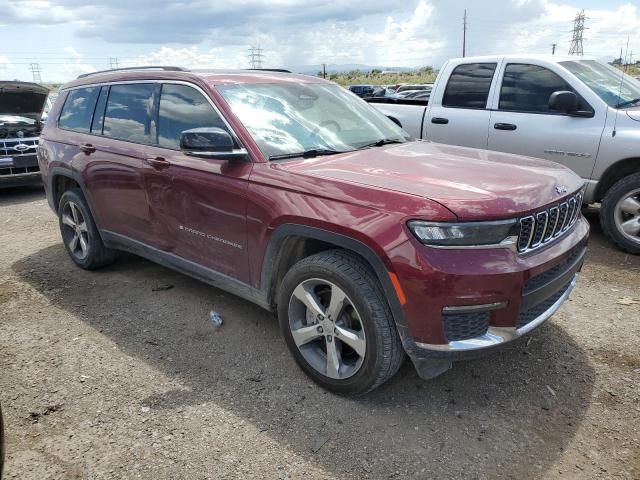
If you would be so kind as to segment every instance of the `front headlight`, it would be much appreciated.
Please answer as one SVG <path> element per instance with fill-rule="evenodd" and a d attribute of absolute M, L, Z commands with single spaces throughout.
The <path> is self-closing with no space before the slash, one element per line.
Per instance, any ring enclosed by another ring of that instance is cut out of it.
<path fill-rule="evenodd" d="M 443 223 L 437 223 L 422 221 L 408 221 L 408 227 L 421 242 L 427 245 L 445 247 L 494 246 L 501 246 L 508 247 L 516 243 L 518 234 L 518 223 L 516 219 L 512 220 L 477 222 Z"/>

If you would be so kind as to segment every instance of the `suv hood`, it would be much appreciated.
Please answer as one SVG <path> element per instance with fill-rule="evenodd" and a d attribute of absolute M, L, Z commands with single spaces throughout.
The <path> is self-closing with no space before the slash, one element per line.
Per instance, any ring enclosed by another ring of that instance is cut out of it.
<path fill-rule="evenodd" d="M 45 104 L 49 91 L 46 87 L 33 83 L 0 81 L 0 115 L 9 115 L 25 117 L 35 120 L 40 120 L 44 109 Z"/>
<path fill-rule="evenodd" d="M 476 220 L 510 218 L 535 210 L 557 201 L 582 187 L 583 180 L 570 170 L 554 162 L 526 157 L 483 150 L 417 141 L 323 157 L 282 163 L 280 167 L 291 172 L 369 186 L 371 188 L 397 191 L 430 199 L 443 205 L 457 215 L 460 220 Z"/>

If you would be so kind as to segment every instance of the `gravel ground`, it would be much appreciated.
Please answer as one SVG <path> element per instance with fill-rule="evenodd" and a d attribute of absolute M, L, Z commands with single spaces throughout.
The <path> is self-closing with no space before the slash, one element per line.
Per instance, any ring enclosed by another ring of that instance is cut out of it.
<path fill-rule="evenodd" d="M 0 397 L 8 430 L 6 478 L 39 479 L 343 478 L 640 478 L 640 287 L 640 257 L 628 256 L 606 244 L 595 219 L 587 262 L 573 296 L 549 322 L 524 341 L 499 354 L 480 360 L 460 363 L 444 375 L 428 383 L 420 380 L 408 361 L 393 380 L 364 398 L 353 400 L 337 397 L 315 386 L 299 371 L 279 335 L 275 318 L 250 303 L 149 262 L 128 255 L 102 271 L 87 272 L 74 267 L 61 245 L 56 220 L 39 189 L 0 190 Z M 226 323 L 216 331 L 207 317 L 212 308 L 221 313 Z"/>

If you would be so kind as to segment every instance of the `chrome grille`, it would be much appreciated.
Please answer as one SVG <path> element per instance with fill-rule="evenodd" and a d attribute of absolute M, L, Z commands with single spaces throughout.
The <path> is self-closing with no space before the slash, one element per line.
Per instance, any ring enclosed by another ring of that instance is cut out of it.
<path fill-rule="evenodd" d="M 38 138 L 25 138 L 21 139 L 6 139 L 0 140 L 0 157 L 18 157 L 28 155 L 33 155 L 36 153 L 38 144 Z"/>
<path fill-rule="evenodd" d="M 522 253 L 530 251 L 548 243 L 562 234 L 571 228 L 578 218 L 580 213 L 582 202 L 582 192 L 578 192 L 561 203 L 529 216 L 520 219 L 520 231 L 517 245 L 518 251 Z"/>

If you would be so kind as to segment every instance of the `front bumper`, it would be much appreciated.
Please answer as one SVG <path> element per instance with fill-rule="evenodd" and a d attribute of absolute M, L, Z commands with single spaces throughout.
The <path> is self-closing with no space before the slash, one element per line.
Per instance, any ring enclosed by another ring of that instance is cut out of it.
<path fill-rule="evenodd" d="M 403 263 L 395 256 L 396 270 L 408 300 L 404 308 L 406 324 L 399 329 L 405 349 L 423 378 L 432 378 L 449 369 L 454 361 L 474 358 L 499 349 L 537 328 L 553 315 L 568 297 L 576 282 L 584 261 L 589 228 L 587 221 L 581 218 L 565 237 L 543 249 L 527 255 L 520 255 L 507 249 L 466 251 L 462 250 L 437 251 L 412 244 L 414 254 L 409 262 Z M 407 244 L 397 251 L 407 257 Z"/>
<path fill-rule="evenodd" d="M 17 156 L 7 157 L 0 156 L 0 188 L 5 187 L 20 186 L 41 183 L 41 176 L 36 154 L 22 154 Z"/>

